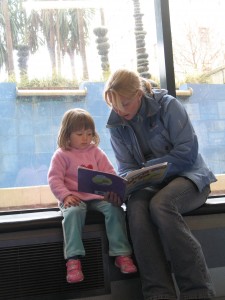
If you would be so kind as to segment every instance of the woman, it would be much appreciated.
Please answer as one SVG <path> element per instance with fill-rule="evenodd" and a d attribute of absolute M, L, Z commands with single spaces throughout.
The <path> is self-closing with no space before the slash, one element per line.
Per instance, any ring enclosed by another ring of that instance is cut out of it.
<path fill-rule="evenodd" d="M 198 140 L 186 111 L 177 99 L 167 94 L 166 90 L 151 89 L 150 83 L 146 80 L 141 78 L 134 72 L 125 69 L 121 69 L 112 74 L 105 86 L 104 97 L 106 102 L 112 109 L 107 125 L 110 131 L 112 145 L 118 165 L 119 175 L 124 176 L 131 171 L 142 167 L 164 162 L 169 162 L 171 166 L 163 184 L 139 190 L 129 195 L 127 202 L 127 212 L 131 238 L 141 277 L 144 299 L 148 300 L 165 299 L 169 300 L 177 299 L 175 288 L 171 273 L 174 274 L 180 294 L 180 299 L 210 299 L 214 296 L 214 292 L 210 276 L 200 244 L 192 234 L 181 215 L 199 207 L 204 204 L 210 192 L 210 183 L 216 181 L 214 174 L 208 169 L 202 157 L 198 152 Z M 169 259 L 171 267 L 168 263 Z"/>

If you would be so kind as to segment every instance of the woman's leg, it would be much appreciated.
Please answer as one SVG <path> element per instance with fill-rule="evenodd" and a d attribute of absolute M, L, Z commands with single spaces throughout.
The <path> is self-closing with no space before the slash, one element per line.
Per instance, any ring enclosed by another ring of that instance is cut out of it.
<path fill-rule="evenodd" d="M 88 208 L 91 209 L 97 210 L 103 213 L 105 217 L 105 221 L 106 231 L 109 243 L 109 256 L 127 256 L 131 254 L 132 250 L 130 244 L 128 240 L 126 224 L 125 219 L 125 215 L 123 209 L 120 207 L 115 206 L 105 201 L 99 200 L 93 200 L 88 203 Z"/>
<path fill-rule="evenodd" d="M 85 223 L 86 211 L 87 210 L 85 202 L 81 202 L 79 206 L 73 206 L 66 208 L 62 206 L 60 207 L 64 218 L 62 222 L 63 231 L 64 239 L 64 255 L 65 259 L 76 256 L 83 256 L 85 255 L 85 251 L 82 240 L 82 230 L 84 226 Z"/>
<path fill-rule="evenodd" d="M 129 226 L 134 252 L 138 265 L 141 277 L 143 294 L 145 300 L 168 299 L 177 299 L 173 281 L 170 268 L 167 260 L 164 251 L 159 235 L 157 227 L 153 224 L 149 210 L 149 206 L 151 199 L 155 194 L 149 189 L 143 189 L 132 194 L 127 203 L 127 207 Z"/>
<path fill-rule="evenodd" d="M 200 244 L 191 232 L 184 220 L 182 214 L 192 210 L 204 204 L 210 191 L 209 185 L 201 192 L 199 191 L 193 182 L 185 178 L 180 177 L 175 179 L 157 193 L 152 199 L 150 203 L 150 210 L 151 218 L 159 230 L 164 243 L 168 251 L 175 276 L 180 292 L 180 299 L 204 299 L 212 297 L 214 293 L 209 273 Z"/>

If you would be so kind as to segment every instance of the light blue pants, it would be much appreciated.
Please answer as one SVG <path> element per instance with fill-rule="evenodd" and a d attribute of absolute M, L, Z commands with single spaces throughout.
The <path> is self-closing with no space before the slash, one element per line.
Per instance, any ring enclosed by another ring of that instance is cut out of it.
<path fill-rule="evenodd" d="M 109 255 L 111 256 L 130 255 L 132 252 L 130 244 L 128 240 L 125 219 L 125 215 L 123 209 L 120 207 L 114 206 L 110 203 L 100 200 L 91 200 L 89 201 L 81 202 L 79 206 L 72 206 L 68 208 L 64 208 L 63 205 L 60 207 L 64 218 L 62 222 L 64 239 L 64 255 L 65 259 L 78 255 L 83 256 L 85 255 L 85 251 L 82 240 L 82 230 L 85 224 L 86 214 L 87 210 L 95 210 L 99 211 L 103 213 L 105 217 L 105 221 L 106 233 L 108 238 L 109 244 Z"/>

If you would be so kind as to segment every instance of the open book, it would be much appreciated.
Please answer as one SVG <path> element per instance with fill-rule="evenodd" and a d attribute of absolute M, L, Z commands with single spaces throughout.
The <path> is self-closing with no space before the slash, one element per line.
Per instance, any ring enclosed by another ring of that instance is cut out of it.
<path fill-rule="evenodd" d="M 104 195 L 106 192 L 111 191 L 116 193 L 123 199 L 129 194 L 138 189 L 143 188 L 149 186 L 153 186 L 162 182 L 166 175 L 169 169 L 170 165 L 169 163 L 162 163 L 151 166 L 142 168 L 131 172 L 125 177 L 120 177 L 120 176 L 104 172 L 90 169 L 83 167 L 78 167 L 78 191 L 83 192 L 101 195 Z"/>

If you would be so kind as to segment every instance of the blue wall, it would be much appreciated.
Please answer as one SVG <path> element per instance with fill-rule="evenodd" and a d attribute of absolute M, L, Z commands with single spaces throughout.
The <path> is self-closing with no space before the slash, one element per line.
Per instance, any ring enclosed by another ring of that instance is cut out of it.
<path fill-rule="evenodd" d="M 192 121 L 194 127 L 198 136 L 200 150 L 206 162 L 214 172 L 216 174 L 220 174 L 225 173 L 225 85 L 219 84 L 187 84 L 180 87 L 180 89 L 184 89 L 193 88 L 193 95 L 188 98 L 184 98 L 180 99 L 184 105 Z"/>
<path fill-rule="evenodd" d="M 110 144 L 108 131 L 105 127 L 106 121 L 108 117 L 109 110 L 102 97 L 104 83 L 96 83 L 84 82 L 79 89 L 87 88 L 87 96 L 65 97 L 16 97 L 16 88 L 15 84 L 9 83 L 0 83 L 0 164 L 1 168 L 0 179 L 0 187 L 9 187 L 47 184 L 47 173 L 50 160 L 52 155 L 56 148 L 57 134 L 62 117 L 66 110 L 76 107 L 84 108 L 90 112 L 94 118 L 98 132 L 101 138 L 100 146 L 107 154 L 116 168 L 114 156 Z M 208 164 L 215 173 L 225 173 L 225 86 L 221 85 L 206 85 L 190 84 L 180 87 L 187 90 L 190 86 L 193 90 L 193 96 L 179 99 L 185 106 L 192 120 L 199 138 L 200 149 Z"/>
<path fill-rule="evenodd" d="M 16 88 L 15 84 L 7 83 L 0 83 L 0 164 L 1 168 L 0 179 L 0 187 L 8 187 L 23 186 L 47 184 L 47 172 L 51 157 L 56 148 L 57 136 L 58 131 L 63 114 L 69 109 L 77 107 L 86 109 L 91 113 L 95 121 L 97 130 L 101 138 L 100 147 L 105 150 L 114 164 L 115 164 L 114 158 L 105 126 L 109 110 L 102 97 L 103 83 L 87 83 L 81 84 L 80 89 L 87 88 L 87 95 L 84 97 L 80 96 L 58 97 L 16 97 Z"/>

